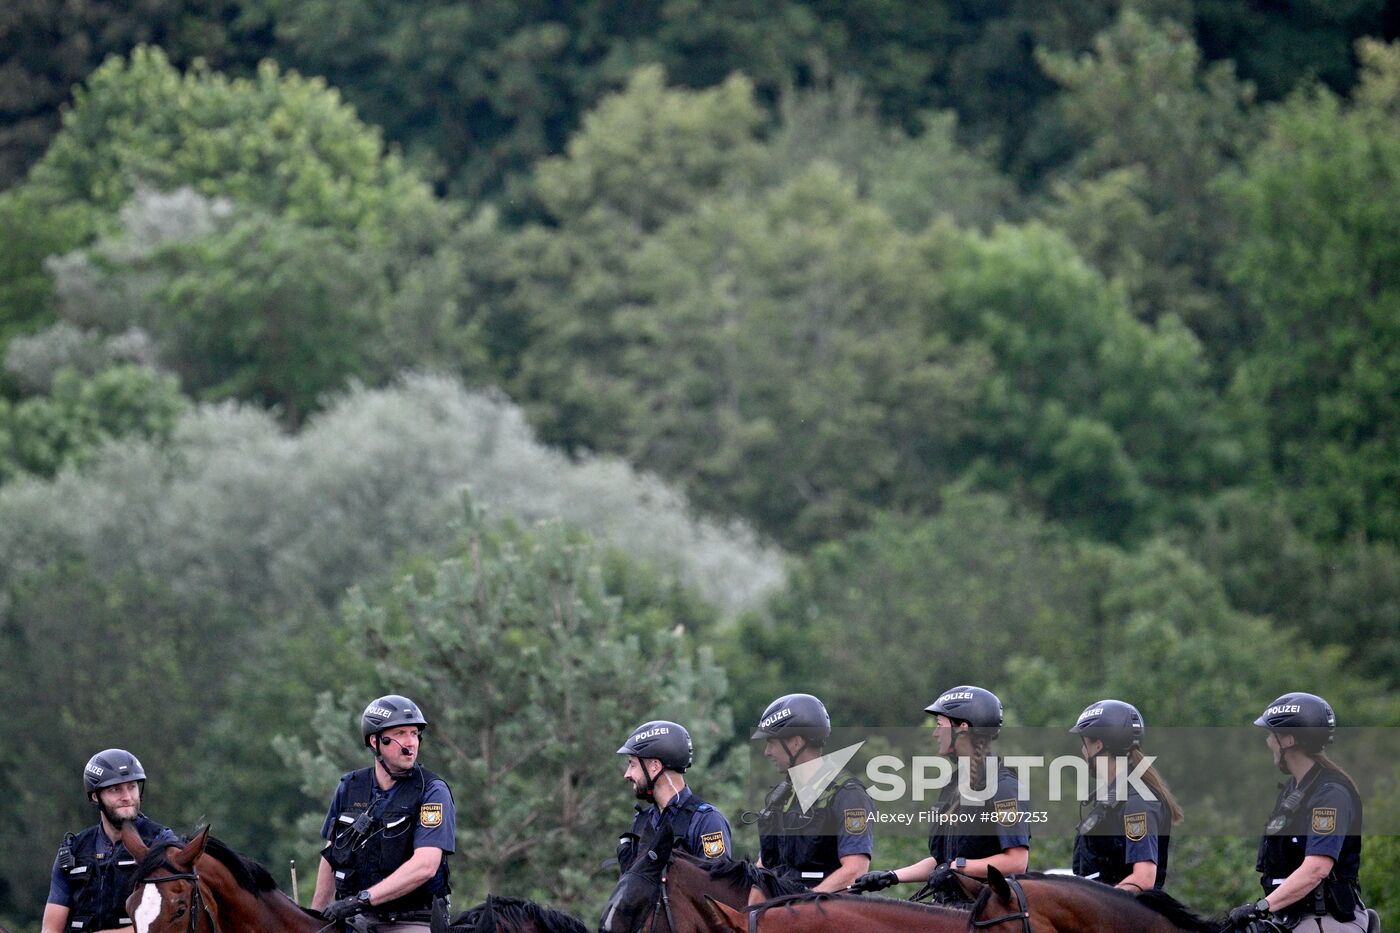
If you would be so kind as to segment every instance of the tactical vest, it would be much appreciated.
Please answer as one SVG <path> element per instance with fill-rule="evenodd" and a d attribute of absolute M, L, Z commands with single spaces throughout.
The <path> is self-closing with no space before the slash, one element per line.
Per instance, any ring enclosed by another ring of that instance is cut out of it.
<path fill-rule="evenodd" d="M 378 814 L 367 817 L 357 830 L 356 823 L 368 814 L 375 786 L 374 768 L 367 768 L 351 773 L 345 780 L 347 805 L 332 827 L 331 840 L 323 853 L 333 870 L 336 898 L 348 897 L 383 880 L 409 860 L 413 853 L 415 832 L 427 787 L 440 777 L 420 766 L 415 766 L 413 773 L 396 786 Z M 450 893 L 447 857 L 445 853 L 438 871 L 428 882 L 399 898 L 373 906 L 375 914 L 397 914 L 431 910 L 433 898 Z M 403 786 L 416 781 L 416 792 Z"/>
<path fill-rule="evenodd" d="M 834 811 L 834 799 L 840 789 L 852 787 L 864 790 L 864 785 L 848 774 L 842 774 L 825 790 L 807 813 L 803 814 L 796 800 L 795 792 L 790 792 L 782 810 L 766 809 L 758 822 L 761 860 L 765 868 L 796 873 L 795 880 L 808 887 L 813 887 L 840 867 L 838 848 L 841 815 Z"/>
<path fill-rule="evenodd" d="M 71 845 L 75 863 L 66 873 L 70 892 L 68 927 L 73 930 L 97 930 L 131 925 L 132 921 L 126 914 L 125 903 L 130 894 L 136 862 L 119 839 L 109 853 L 99 858 L 97 846 L 102 829 L 99 823 L 75 836 Z M 132 824 L 144 843 L 149 847 L 167 828 L 139 814 Z"/>
<path fill-rule="evenodd" d="M 937 812 L 941 814 L 957 813 L 969 815 L 965 822 L 947 823 L 934 822 L 929 837 L 929 853 L 941 866 L 959 857 L 970 859 L 986 858 L 1001 853 L 1002 847 L 998 833 L 998 823 L 993 820 L 995 796 L 985 801 L 973 803 L 960 802 L 959 783 L 955 780 L 943 788 L 938 799 Z M 1000 766 L 997 776 L 998 784 L 1005 776 L 1013 776 L 1007 768 Z M 958 827 L 977 827 L 980 832 L 960 833 Z M 988 814 L 985 820 L 982 814 Z"/>
<path fill-rule="evenodd" d="M 1331 872 L 1307 895 L 1282 910 L 1282 914 L 1291 919 L 1308 914 L 1318 915 L 1329 914 L 1339 921 L 1348 922 L 1354 920 L 1358 902 L 1357 892 L 1360 863 L 1362 820 L 1362 801 L 1340 773 L 1331 769 L 1323 769 L 1314 780 L 1305 797 L 1290 810 L 1288 804 L 1289 794 L 1281 791 L 1270 819 L 1284 817 L 1283 829 L 1276 833 L 1261 837 L 1257 864 L 1265 894 L 1270 893 L 1301 864 L 1305 857 L 1307 840 L 1312 831 L 1312 808 L 1309 799 L 1320 789 L 1328 785 L 1340 786 L 1351 799 L 1355 817 Z"/>
<path fill-rule="evenodd" d="M 673 849 L 684 851 L 698 857 L 707 857 L 701 852 L 695 852 L 689 843 L 691 823 L 696 813 L 715 809 L 712 805 L 696 796 L 693 790 L 683 803 L 667 805 L 656 830 L 664 829 L 669 823 L 673 838 Z M 620 838 L 617 855 L 620 874 L 625 873 L 642 850 L 642 839 L 650 842 L 652 830 L 650 818 L 655 806 L 637 809 L 629 833 Z"/>
<path fill-rule="evenodd" d="M 1126 863 L 1127 840 L 1123 826 L 1123 803 L 1098 801 L 1086 817 L 1074 842 L 1072 867 L 1075 875 L 1115 886 L 1132 873 L 1132 866 Z M 1170 836 L 1166 832 L 1157 835 L 1157 853 L 1155 889 L 1160 890 L 1164 887 L 1166 877 Z M 1159 805 L 1159 827 L 1165 824 L 1162 809 Z"/>

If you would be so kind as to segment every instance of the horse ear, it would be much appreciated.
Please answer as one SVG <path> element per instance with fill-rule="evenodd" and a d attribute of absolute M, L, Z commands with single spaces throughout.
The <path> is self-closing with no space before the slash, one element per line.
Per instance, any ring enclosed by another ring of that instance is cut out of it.
<path fill-rule="evenodd" d="M 1011 894 L 1010 887 L 1002 873 L 995 866 L 988 866 L 987 882 L 1000 902 L 1008 905 L 1011 901 Z"/>
<path fill-rule="evenodd" d="M 121 835 L 123 846 L 132 857 L 138 861 L 143 860 L 149 850 L 144 843 L 139 834 L 135 829 L 132 823 L 128 822 L 123 824 Z"/>
<path fill-rule="evenodd" d="M 717 901 L 707 894 L 704 899 L 708 920 L 719 928 L 731 930 L 737 933 L 746 933 L 747 925 L 745 915 Z"/>
<path fill-rule="evenodd" d="M 210 827 L 206 825 L 172 857 L 172 861 L 179 865 L 192 866 L 198 858 L 204 854 Z"/>

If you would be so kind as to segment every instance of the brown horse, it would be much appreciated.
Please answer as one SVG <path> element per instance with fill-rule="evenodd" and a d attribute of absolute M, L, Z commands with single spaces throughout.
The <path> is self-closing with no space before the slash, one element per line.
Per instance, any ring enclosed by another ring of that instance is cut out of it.
<path fill-rule="evenodd" d="M 1028 873 L 1005 877 L 993 867 L 989 872 L 986 885 L 972 908 L 969 930 L 1003 933 L 1089 933 L 1093 931 L 1132 931 L 1136 933 L 1219 933 L 1223 920 L 1201 917 L 1160 890 L 1132 894 L 1101 883 L 1071 876 Z"/>
<path fill-rule="evenodd" d="M 712 929 L 732 931 L 736 933 L 842 933 L 849 930 L 859 930 L 865 933 L 968 933 L 970 916 L 967 911 L 882 897 L 807 892 L 776 898 L 741 911 L 712 900 L 708 904 Z"/>
<path fill-rule="evenodd" d="M 751 890 L 757 887 L 764 897 L 806 890 L 802 886 L 742 860 L 705 860 L 683 853 L 673 853 L 673 838 L 669 832 L 661 832 L 624 872 L 605 907 L 599 927 L 600 933 L 701 933 L 712 929 L 713 919 L 706 902 L 710 898 L 735 907 L 747 905 Z"/>
<path fill-rule="evenodd" d="M 333 927 L 318 914 L 305 910 L 280 891 L 265 868 L 240 855 L 210 835 L 207 825 L 186 844 L 146 847 L 129 824 L 123 829 L 123 841 L 129 853 L 139 861 L 126 907 L 136 933 L 320 933 Z"/>

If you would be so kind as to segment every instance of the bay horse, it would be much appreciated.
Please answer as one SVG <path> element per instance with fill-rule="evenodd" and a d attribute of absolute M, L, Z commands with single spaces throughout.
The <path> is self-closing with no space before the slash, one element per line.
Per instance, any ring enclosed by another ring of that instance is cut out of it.
<path fill-rule="evenodd" d="M 127 915 L 133 919 L 133 933 L 321 933 L 332 928 L 320 915 L 301 907 L 279 889 L 267 870 L 209 835 L 208 825 L 184 844 L 146 846 L 129 823 L 123 829 L 123 843 L 138 864 L 134 874 L 133 889 L 126 902 Z"/>
<path fill-rule="evenodd" d="M 706 901 L 710 898 L 735 907 L 745 906 L 755 886 L 766 897 L 805 891 L 804 886 L 743 860 L 718 859 L 708 860 L 673 850 L 674 839 L 669 831 L 658 832 L 623 874 L 605 906 L 598 930 L 602 933 L 700 933 L 711 930 L 714 922 Z"/>
<path fill-rule="evenodd" d="M 1033 872 L 1004 877 L 996 868 L 989 868 L 987 882 L 972 907 L 969 931 L 984 933 L 1089 933 L 1093 931 L 1132 931 L 1136 933 L 1217 933 L 1227 926 L 1223 918 L 1204 918 L 1162 891 L 1130 893 L 1099 882 L 1066 875 L 1052 875 Z"/>
<path fill-rule="evenodd" d="M 712 929 L 732 931 L 736 933 L 842 933 L 849 930 L 859 930 L 867 933 L 968 933 L 970 914 L 964 910 L 885 897 L 838 893 L 805 892 L 776 898 L 739 910 L 713 900 L 708 901 Z"/>

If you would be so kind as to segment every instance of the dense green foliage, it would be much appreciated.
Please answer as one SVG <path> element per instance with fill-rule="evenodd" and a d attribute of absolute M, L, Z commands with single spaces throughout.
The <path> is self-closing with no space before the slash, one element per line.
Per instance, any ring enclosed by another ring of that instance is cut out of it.
<path fill-rule="evenodd" d="M 629 800 L 612 751 L 627 727 L 654 715 L 681 717 L 701 739 L 696 782 L 735 816 L 745 805 L 736 738 L 773 695 L 817 691 L 845 725 L 912 725 L 935 690 L 965 681 L 995 688 L 1014 724 L 1059 726 L 1093 697 L 1118 693 L 1160 725 L 1238 725 L 1285 688 L 1324 693 L 1347 724 L 1395 725 L 1400 710 L 1400 105 L 1400 23 L 1380 0 L 1293 4 L 1286 9 L 1204 0 L 966 3 L 517 3 L 144 0 L 128 6 L 22 0 L 0 13 L 0 706 L 34 710 L 24 729 L 45 739 L 0 785 L 25 819 L 0 825 L 0 916 L 30 925 L 41 908 L 52 843 L 90 817 L 75 789 L 85 757 L 110 743 L 131 746 L 151 770 L 149 812 L 188 831 L 200 820 L 257 858 L 315 868 L 316 832 L 336 774 L 362 763 L 353 714 L 380 691 L 414 694 L 434 721 L 425 756 L 472 806 L 459 823 L 458 904 L 496 890 L 593 911 Z M 1210 911 L 1252 893 L 1252 841 L 1185 834 L 1173 845 L 1173 893 Z M 1400 902 L 1395 837 L 1367 838 L 1366 894 L 1389 912 Z M 1033 868 L 1064 860 L 1067 839 L 1041 839 Z M 906 839 L 881 850 L 876 862 L 917 853 Z"/>

